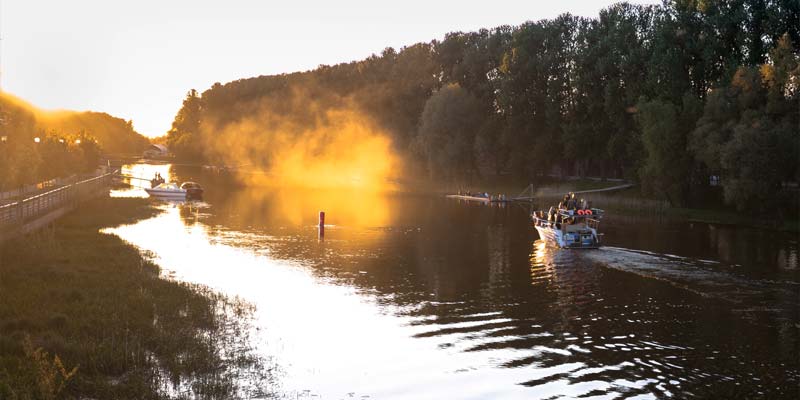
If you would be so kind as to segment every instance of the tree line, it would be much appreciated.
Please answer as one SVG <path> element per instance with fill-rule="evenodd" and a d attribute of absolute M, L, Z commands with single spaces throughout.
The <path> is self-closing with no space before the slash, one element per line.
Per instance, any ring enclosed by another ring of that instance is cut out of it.
<path fill-rule="evenodd" d="M 209 160 L 208 136 L 236 134 L 224 128 L 245 120 L 268 104 L 271 112 L 318 124 L 320 110 L 346 97 L 389 132 L 395 149 L 410 164 L 437 181 L 464 182 L 474 178 L 507 175 L 523 180 L 553 174 L 625 178 L 639 182 L 646 193 L 666 199 L 675 206 L 698 205 L 715 196 L 739 210 L 764 211 L 794 201 L 787 187 L 799 181 L 800 166 L 800 4 L 795 0 L 671 0 L 659 5 L 615 4 L 592 19 L 565 14 L 553 19 L 469 32 L 453 32 L 438 40 L 385 51 L 362 60 L 330 66 L 322 65 L 311 71 L 243 79 L 222 85 L 218 83 L 201 94 L 191 90 L 166 137 L 172 151 L 182 158 Z M 288 106 L 299 98 L 314 98 L 314 107 L 304 109 Z M 257 135 L 269 136 L 268 126 Z"/>
<path fill-rule="evenodd" d="M 18 99 L 6 94 L 0 94 L 0 191 L 15 189 L 23 185 L 31 184 L 69 175 L 93 172 L 98 166 L 102 152 L 131 153 L 139 153 L 150 143 L 147 139 L 133 130 L 132 123 L 103 113 L 62 111 L 49 113 L 40 111 Z"/>

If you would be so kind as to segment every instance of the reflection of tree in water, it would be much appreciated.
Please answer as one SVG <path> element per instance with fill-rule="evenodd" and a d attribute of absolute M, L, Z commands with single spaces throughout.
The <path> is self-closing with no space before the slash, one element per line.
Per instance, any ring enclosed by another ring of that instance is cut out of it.
<path fill-rule="evenodd" d="M 182 222 L 208 230 L 212 241 L 229 239 L 232 246 L 270 249 L 270 255 L 278 259 L 299 259 L 327 283 L 351 287 L 389 313 L 405 318 L 413 337 L 432 341 L 443 350 L 472 355 L 490 368 L 509 368 L 500 375 L 520 378 L 515 382 L 531 387 L 531 393 L 556 387 L 568 396 L 614 394 L 623 395 L 681 393 L 685 389 L 708 395 L 708 390 L 734 387 L 722 377 L 746 378 L 751 370 L 768 385 L 778 385 L 790 373 L 773 370 L 779 354 L 791 354 L 796 347 L 796 329 L 788 325 L 765 331 L 709 300 L 660 280 L 604 267 L 602 263 L 640 262 L 659 269 L 676 268 L 675 260 L 662 260 L 663 266 L 653 264 L 660 258 L 644 253 L 637 258 L 620 248 L 583 252 L 547 248 L 525 222 L 516 223 L 518 216 L 500 209 L 445 202 L 441 199 L 386 199 L 392 215 L 386 226 L 338 226 L 330 230 L 324 242 L 318 242 L 315 235 L 316 207 L 297 227 L 281 214 L 276 192 L 245 189 L 242 194 L 222 193 L 214 187 L 209 210 L 181 207 Z M 687 236 L 699 247 L 714 242 L 741 258 L 734 246 L 749 237 L 719 231 L 712 233 L 699 223 Z M 783 249 L 787 265 L 796 264 L 796 247 L 777 245 L 771 249 Z M 649 240 L 679 237 L 684 231 L 648 232 Z M 764 385 L 750 382 L 744 393 L 752 393 Z M 799 316 L 787 314 L 782 317 L 796 322 Z M 493 371 L 479 377 L 486 380 L 499 372 Z M 719 331 L 736 332 L 720 338 Z M 739 358 L 720 357 L 720 352 Z"/>
<path fill-rule="evenodd" d="M 546 304 L 553 318 L 554 327 L 558 331 L 570 332 L 570 326 L 575 324 L 574 316 L 584 314 L 584 308 L 591 305 L 597 301 L 596 294 L 601 291 L 598 285 L 598 273 L 597 266 L 583 259 L 581 250 L 565 250 L 546 245 L 544 241 L 538 240 L 534 243 L 530 263 L 530 281 L 535 291 L 539 292 L 541 296 L 548 299 Z"/>
<path fill-rule="evenodd" d="M 204 200 L 218 209 L 217 216 L 223 218 L 225 223 L 234 227 L 249 227 L 256 226 L 263 229 L 288 228 L 310 225 L 316 226 L 319 211 L 326 211 L 326 224 L 365 227 L 383 227 L 391 224 L 391 210 L 387 201 L 387 194 L 352 190 L 315 190 L 250 187 L 231 190 L 223 188 L 212 188 L 204 194 Z"/>
<path fill-rule="evenodd" d="M 784 270 L 798 270 L 798 253 L 797 242 L 792 246 L 788 246 L 779 250 L 777 255 L 778 261 L 778 267 Z"/>
<path fill-rule="evenodd" d="M 463 294 L 477 292 L 480 288 L 481 282 L 485 280 L 487 256 L 486 250 L 487 240 L 481 227 L 486 225 L 491 221 L 485 213 L 476 213 L 475 205 L 446 204 L 444 208 L 441 204 L 429 203 L 425 207 L 413 211 L 420 213 L 420 220 L 424 230 L 421 235 L 413 239 L 414 262 L 412 266 L 421 283 L 436 301 L 451 301 L 463 299 Z"/>
<path fill-rule="evenodd" d="M 176 207 L 179 209 L 179 213 L 182 220 L 186 225 L 193 225 L 199 222 L 201 214 L 201 210 L 202 206 L 200 204 L 193 202 L 185 202 L 174 202 Z"/>
<path fill-rule="evenodd" d="M 495 224 L 486 227 L 486 231 L 488 278 L 481 291 L 481 295 L 495 304 L 501 304 L 507 301 L 512 295 L 512 282 L 511 259 L 510 254 L 511 248 L 510 233 L 507 227 L 503 225 Z"/>
<path fill-rule="evenodd" d="M 791 273 L 795 270 L 794 279 L 800 278 L 796 273 L 798 256 L 798 243 L 796 235 L 768 230 L 708 224 L 708 247 L 714 250 L 716 258 L 725 263 L 741 265 L 747 274 L 758 277 L 767 273 L 778 272 Z"/>
<path fill-rule="evenodd" d="M 797 255 L 798 237 L 796 233 L 781 232 L 773 229 L 759 229 L 733 225 L 714 224 L 697 221 L 688 222 L 670 218 L 652 218 L 636 216 L 609 215 L 604 220 L 600 229 L 606 233 L 605 245 L 647 251 L 662 254 L 674 254 L 692 258 L 717 261 L 736 266 L 736 270 L 751 277 L 760 277 L 777 272 L 789 272 L 791 279 L 800 280 L 800 276 L 792 275 L 793 265 L 797 266 Z"/>

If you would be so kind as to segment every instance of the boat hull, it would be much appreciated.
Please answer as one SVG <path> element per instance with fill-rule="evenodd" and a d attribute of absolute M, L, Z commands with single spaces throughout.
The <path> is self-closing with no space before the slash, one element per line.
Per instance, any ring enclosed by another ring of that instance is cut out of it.
<path fill-rule="evenodd" d="M 560 248 L 571 249 L 596 249 L 600 247 L 599 240 L 595 231 L 591 230 L 583 232 L 571 232 L 565 233 L 558 229 L 546 226 L 535 226 L 541 240 Z"/>
<path fill-rule="evenodd" d="M 152 189 L 145 189 L 149 196 L 157 198 L 166 199 L 185 200 L 187 196 L 186 191 L 167 191 Z"/>

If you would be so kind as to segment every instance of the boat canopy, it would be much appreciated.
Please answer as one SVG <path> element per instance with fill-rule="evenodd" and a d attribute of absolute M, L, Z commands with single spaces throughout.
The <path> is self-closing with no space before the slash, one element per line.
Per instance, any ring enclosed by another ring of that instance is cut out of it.
<path fill-rule="evenodd" d="M 181 185 L 182 190 L 183 189 L 199 189 L 203 188 L 197 183 L 193 182 L 186 182 Z"/>

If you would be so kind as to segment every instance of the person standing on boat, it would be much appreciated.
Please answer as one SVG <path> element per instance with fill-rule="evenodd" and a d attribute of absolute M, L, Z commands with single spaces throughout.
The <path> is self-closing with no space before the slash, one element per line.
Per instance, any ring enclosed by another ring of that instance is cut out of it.
<path fill-rule="evenodd" d="M 574 210 L 579 207 L 578 206 L 578 200 L 575 199 L 575 193 L 569 192 L 569 198 L 567 201 L 567 209 L 570 210 Z"/>
<path fill-rule="evenodd" d="M 564 210 L 567 209 L 567 205 L 569 200 L 569 196 L 567 193 L 562 200 L 558 205 L 558 209 L 560 210 Z"/>

